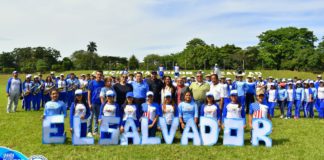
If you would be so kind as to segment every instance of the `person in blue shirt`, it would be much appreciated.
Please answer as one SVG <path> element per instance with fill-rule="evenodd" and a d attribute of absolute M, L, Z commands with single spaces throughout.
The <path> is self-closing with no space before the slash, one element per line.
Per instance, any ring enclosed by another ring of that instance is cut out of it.
<path fill-rule="evenodd" d="M 76 78 L 74 73 L 70 73 L 70 77 L 66 80 L 67 86 L 67 103 L 68 107 L 70 106 L 74 98 L 74 96 L 75 90 L 79 88 L 80 86 L 79 80 Z"/>
<path fill-rule="evenodd" d="M 146 103 L 144 103 L 140 106 L 142 106 L 143 116 L 144 117 L 148 118 L 149 121 L 148 132 L 149 137 L 155 137 L 157 128 L 158 117 L 162 116 L 162 111 L 161 107 L 158 103 L 154 102 L 153 101 L 154 93 L 151 91 L 150 91 L 146 93 L 147 97 Z"/>
<path fill-rule="evenodd" d="M 294 90 L 292 82 L 288 82 L 287 97 L 287 114 L 286 119 L 290 119 L 292 116 L 292 106 L 294 105 L 294 101 L 296 96 L 295 88 Z"/>
<path fill-rule="evenodd" d="M 94 127 L 94 131 L 93 135 L 97 135 L 98 133 L 98 121 L 100 110 L 101 103 L 100 98 L 100 92 L 102 87 L 104 87 L 104 81 L 101 80 L 102 74 L 102 72 L 100 71 L 96 71 L 96 76 L 95 80 L 90 81 L 88 88 L 88 102 L 89 108 L 92 110 L 90 118 L 88 120 L 88 125 L 87 127 L 88 131 L 88 135 L 86 136 L 92 136 L 92 124 L 94 118 L 95 123 Z"/>
<path fill-rule="evenodd" d="M 158 69 L 159 74 L 160 78 L 163 78 L 164 76 L 164 68 L 163 64 L 160 64 L 159 68 Z"/>
<path fill-rule="evenodd" d="M 142 113 L 141 108 L 140 108 L 143 103 L 145 103 L 146 99 L 146 94 L 149 90 L 149 85 L 145 82 L 143 80 L 143 76 L 141 72 L 137 72 L 135 76 L 136 77 L 136 81 L 133 81 L 131 84 L 133 88 L 134 99 L 134 103 L 139 107 L 138 109 L 142 115 Z"/>
<path fill-rule="evenodd" d="M 105 77 L 104 80 L 105 86 L 101 88 L 100 95 L 101 104 L 105 103 L 106 99 L 106 94 L 108 90 L 111 90 L 115 93 L 115 91 L 112 85 L 112 78 L 110 77 Z M 115 101 L 117 96 L 117 95 L 116 94 L 114 95 Z"/>
<path fill-rule="evenodd" d="M 218 121 L 218 127 L 222 126 L 221 125 L 221 110 L 217 103 L 215 102 L 213 93 L 211 92 L 207 92 L 206 95 L 206 100 L 204 104 L 202 104 L 200 114 L 200 116 L 203 116 L 213 118 Z M 207 132 L 209 132 L 208 129 Z"/>
<path fill-rule="evenodd" d="M 115 102 L 115 97 L 116 95 L 114 91 L 110 90 L 108 90 L 105 95 L 106 99 L 104 103 L 103 102 L 100 108 L 99 123 L 100 125 L 103 116 L 112 117 L 117 117 L 121 118 L 121 109 L 119 105 Z M 107 132 L 101 132 L 100 137 L 103 138 L 110 138 L 111 134 Z M 119 128 L 119 124 L 114 124 L 116 125 L 109 125 L 109 128 L 115 128 L 115 129 Z"/>
<path fill-rule="evenodd" d="M 304 105 L 303 109 L 304 113 L 304 117 L 308 117 L 313 118 L 314 116 L 313 104 L 314 100 L 314 94 L 311 88 L 310 87 L 309 83 L 310 82 L 306 81 L 304 83 L 304 90 L 305 94 L 304 101 Z"/>
<path fill-rule="evenodd" d="M 34 110 L 38 111 L 40 108 L 41 103 L 42 95 L 41 89 L 42 85 L 39 79 L 39 76 L 35 75 L 34 77 L 34 81 L 33 82 L 34 88 L 33 92 L 32 97 L 33 110 Z"/>
<path fill-rule="evenodd" d="M 31 81 L 31 77 L 32 77 L 29 73 L 26 77 L 26 79 L 23 83 L 23 93 L 24 97 L 23 95 L 24 100 L 23 105 L 26 111 L 30 111 L 31 109 L 32 96 L 34 85 L 33 87 L 33 82 Z"/>
<path fill-rule="evenodd" d="M 179 107 L 179 112 L 180 128 L 181 133 L 182 133 L 188 120 L 192 118 L 194 118 L 195 123 L 198 124 L 198 107 L 194 101 L 192 100 L 192 96 L 190 91 L 187 91 L 185 94 L 184 101 L 179 104 L 178 109 Z"/>
<path fill-rule="evenodd" d="M 240 104 L 242 107 L 242 111 L 245 111 L 245 96 L 247 89 L 248 89 L 247 84 L 244 80 L 243 82 L 243 75 L 241 74 L 239 74 L 237 75 L 238 79 L 235 83 L 235 86 L 238 93 L 238 100 Z M 244 116 L 241 118 L 245 118 L 245 113 Z"/>
<path fill-rule="evenodd" d="M 6 87 L 6 91 L 8 99 L 7 109 L 7 113 L 13 112 L 17 112 L 16 111 L 18 105 L 18 101 L 21 96 L 22 90 L 22 82 L 18 77 L 18 73 L 17 71 L 13 71 L 12 75 L 14 75 L 10 78 L 9 79 Z M 12 104 L 14 104 L 14 108 L 12 110 Z"/>
<path fill-rule="evenodd" d="M 249 75 L 248 77 L 247 75 L 248 81 L 246 83 L 247 90 L 246 91 L 246 113 L 249 113 L 249 108 L 250 104 L 254 102 L 255 100 L 256 85 L 255 81 L 254 83 L 251 75 Z"/>
<path fill-rule="evenodd" d="M 87 119 L 89 118 L 90 114 L 90 108 L 89 108 L 87 103 L 86 102 L 86 97 L 83 96 L 82 90 L 79 89 L 75 91 L 75 97 L 74 101 L 71 105 L 70 110 L 70 130 L 73 135 L 73 124 L 74 116 L 76 116 L 80 117 L 81 121 L 81 132 L 80 136 L 82 137 L 86 137 L 87 135 Z"/>
<path fill-rule="evenodd" d="M 51 100 L 46 103 L 44 108 L 44 112 L 42 116 L 42 119 L 44 119 L 48 116 L 59 115 L 64 115 L 65 118 L 66 116 L 66 110 L 67 108 L 65 103 L 61 101 L 58 100 L 59 96 L 59 93 L 57 89 L 52 89 L 49 94 L 50 94 Z M 64 124 L 53 124 L 56 129 L 57 127 L 58 131 L 57 133 L 61 133 L 64 132 Z M 53 135 L 51 136 L 55 136 L 57 135 Z"/>
<path fill-rule="evenodd" d="M 300 118 L 300 109 L 302 106 L 302 102 L 304 99 L 305 94 L 304 89 L 301 84 L 301 81 L 298 80 L 296 83 L 296 87 L 295 94 L 296 92 L 295 103 L 295 112 L 294 119 L 296 120 Z"/>
<path fill-rule="evenodd" d="M 313 94 L 313 109 L 315 107 L 316 110 L 319 111 L 319 109 L 317 105 L 317 99 L 318 101 L 317 94 L 317 88 L 315 88 L 314 81 L 311 80 L 309 83 L 310 88 Z M 313 114 L 311 116 L 313 117 L 314 112 L 312 111 L 311 113 Z"/>
<path fill-rule="evenodd" d="M 280 118 L 284 118 L 284 109 L 285 107 L 288 94 L 286 89 L 285 86 L 287 86 L 283 83 L 280 83 L 280 89 L 278 91 L 278 103 L 280 110 L 281 114 Z"/>

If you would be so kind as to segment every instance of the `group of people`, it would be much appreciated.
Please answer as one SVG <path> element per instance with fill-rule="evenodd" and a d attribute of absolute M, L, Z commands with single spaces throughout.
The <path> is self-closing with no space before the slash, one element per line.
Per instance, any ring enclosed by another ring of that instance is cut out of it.
<path fill-rule="evenodd" d="M 159 71 L 152 71 L 150 76 L 144 77 L 140 71 L 130 75 L 126 70 L 120 77 L 105 77 L 102 71 L 97 71 L 92 75 L 81 74 L 79 78 L 72 72 L 65 78 L 63 74 L 56 78 L 52 72 L 44 81 L 41 74 L 36 76 L 35 75 L 33 81 L 30 74 L 23 83 L 18 77 L 18 72 L 13 71 L 13 77 L 9 79 L 7 87 L 8 101 L 7 112 L 15 112 L 17 108 L 19 96 L 23 98 L 23 108 L 28 111 L 31 109 L 31 102 L 33 110 L 39 110 L 42 105 L 44 105 L 44 113 L 43 117 L 59 114 L 67 114 L 66 110 L 70 109 L 70 128 L 73 134 L 73 117 L 78 115 L 81 119 L 81 136 L 86 136 L 90 137 L 99 133 L 99 126 L 103 116 L 112 116 L 121 118 L 121 123 L 110 127 L 118 127 L 123 133 L 125 123 L 128 118 L 132 118 L 140 131 L 141 117 L 147 117 L 149 121 L 149 136 L 155 136 L 158 126 L 159 117 L 164 117 L 170 129 L 174 117 L 179 117 L 180 123 L 180 131 L 184 129 L 186 124 L 189 119 L 194 119 L 195 123 L 199 126 L 199 117 L 204 116 L 214 118 L 218 121 L 219 127 L 222 127 L 224 118 L 244 118 L 248 115 L 248 124 L 251 128 L 253 118 L 265 118 L 270 120 L 274 115 L 274 110 L 277 105 L 280 107 L 281 118 L 284 118 L 284 113 L 287 109 L 286 118 L 292 118 L 292 114 L 293 106 L 295 106 L 294 118 L 298 120 L 300 111 L 304 110 L 304 117 L 314 117 L 313 105 L 319 113 L 319 118 L 324 118 L 324 82 L 319 74 L 316 81 L 309 80 L 291 79 L 287 79 L 276 80 L 272 77 L 268 77 L 267 80 L 263 80 L 261 74 L 257 79 L 248 75 L 244 81 L 244 75 L 240 74 L 236 75 L 234 80 L 221 75 L 216 71 L 209 75 L 205 75 L 199 70 L 194 78 L 181 77 L 179 72 L 175 72 L 174 79 L 167 75 L 162 74 L 163 70 L 159 68 Z"/>

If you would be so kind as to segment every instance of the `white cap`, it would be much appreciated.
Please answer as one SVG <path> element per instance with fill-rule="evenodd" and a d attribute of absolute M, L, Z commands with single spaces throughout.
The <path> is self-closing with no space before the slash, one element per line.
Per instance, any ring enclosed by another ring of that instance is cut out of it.
<path fill-rule="evenodd" d="M 226 78 L 226 81 L 231 80 L 231 78 Z"/>
<path fill-rule="evenodd" d="M 262 79 L 262 75 L 258 75 L 259 79 L 261 77 Z"/>
<path fill-rule="evenodd" d="M 51 73 L 50 71 L 50 74 L 54 74 L 53 70 Z"/>
<path fill-rule="evenodd" d="M 237 96 L 238 93 L 237 90 L 231 90 L 230 95 L 233 96 Z"/>
<path fill-rule="evenodd" d="M 300 84 L 302 82 L 299 80 L 295 83 Z"/>
<path fill-rule="evenodd" d="M 147 97 L 151 95 L 153 96 L 155 94 L 151 91 L 148 91 L 146 94 Z"/>
<path fill-rule="evenodd" d="M 85 74 L 81 74 L 81 76 L 85 76 Z"/>
<path fill-rule="evenodd" d="M 269 79 L 273 79 L 273 77 L 271 76 L 269 76 Z"/>
<path fill-rule="evenodd" d="M 115 96 L 115 95 L 114 91 L 110 90 L 109 89 L 106 93 L 106 96 Z"/>
<path fill-rule="evenodd" d="M 166 97 L 170 96 L 171 97 L 172 96 L 171 92 L 166 92 L 164 95 L 164 97 Z"/>
<path fill-rule="evenodd" d="M 323 83 L 324 81 L 324 80 L 321 80 L 318 82 Z"/>
<path fill-rule="evenodd" d="M 322 76 L 323 75 L 318 75 L 317 78 L 321 78 Z"/>
<path fill-rule="evenodd" d="M 60 76 L 64 76 L 63 72 L 62 74 L 61 72 Z"/>
<path fill-rule="evenodd" d="M 309 83 L 313 83 L 314 85 L 314 81 L 312 80 L 310 80 Z"/>
<path fill-rule="evenodd" d="M 75 92 L 75 95 L 82 95 L 82 90 L 81 89 L 77 89 Z"/>
<path fill-rule="evenodd" d="M 252 75 L 248 75 L 247 78 L 253 78 L 253 76 Z"/>
<path fill-rule="evenodd" d="M 39 78 L 39 76 L 38 75 L 34 75 L 34 78 Z"/>
<path fill-rule="evenodd" d="M 282 82 L 286 82 L 286 79 L 282 79 Z"/>
<path fill-rule="evenodd" d="M 207 98 L 209 96 L 213 96 L 213 92 L 210 91 L 206 93 Z"/>
<path fill-rule="evenodd" d="M 31 74 L 27 74 L 26 77 L 27 78 L 31 78 L 33 76 Z"/>

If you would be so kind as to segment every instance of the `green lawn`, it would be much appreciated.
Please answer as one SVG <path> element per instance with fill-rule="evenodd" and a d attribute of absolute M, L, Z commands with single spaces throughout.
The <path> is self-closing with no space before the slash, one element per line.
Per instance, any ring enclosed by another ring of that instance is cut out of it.
<path fill-rule="evenodd" d="M 34 111 L 28 112 L 22 111 L 20 104 L 17 113 L 6 114 L 6 107 L 7 99 L 5 95 L 5 87 L 7 79 L 10 75 L 0 75 L 0 92 L 1 108 L 0 115 L 1 119 L 0 124 L 1 128 L 0 141 L 0 146 L 4 146 L 19 151 L 28 156 L 35 155 L 43 155 L 51 160 L 54 159 L 323 159 L 324 155 L 324 121 L 317 119 L 317 111 L 315 119 L 301 119 L 297 121 L 291 119 L 287 120 L 278 118 L 279 110 L 276 110 L 276 116 L 273 120 L 274 131 L 271 135 L 273 142 L 273 148 L 267 148 L 263 146 L 259 147 L 252 147 L 249 141 L 249 131 L 245 130 L 245 147 L 230 147 L 222 145 L 222 133 L 221 133 L 216 146 L 182 146 L 178 143 L 181 135 L 177 134 L 177 138 L 175 143 L 171 145 L 162 144 L 153 146 L 149 145 L 145 146 L 138 146 L 134 145 L 124 146 L 99 146 L 97 139 L 94 146 L 71 146 L 71 134 L 68 132 L 66 144 L 60 145 L 43 145 L 41 138 L 41 130 L 42 126 L 40 118 L 43 111 L 35 112 Z M 302 72 L 278 71 L 267 72 L 262 75 L 267 76 L 271 75 L 277 77 L 289 77 L 297 76 L 303 78 L 316 78 L 315 74 Z M 69 124 L 66 118 L 66 126 L 65 130 L 68 131 Z M 80 73 L 83 71 L 78 71 L 75 73 Z"/>

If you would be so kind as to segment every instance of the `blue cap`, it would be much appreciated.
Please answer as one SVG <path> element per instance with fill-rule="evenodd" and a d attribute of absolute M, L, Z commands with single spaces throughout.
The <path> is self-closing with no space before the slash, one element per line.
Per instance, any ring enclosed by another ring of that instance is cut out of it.
<path fill-rule="evenodd" d="M 133 92 L 127 92 L 126 97 L 134 97 Z"/>

